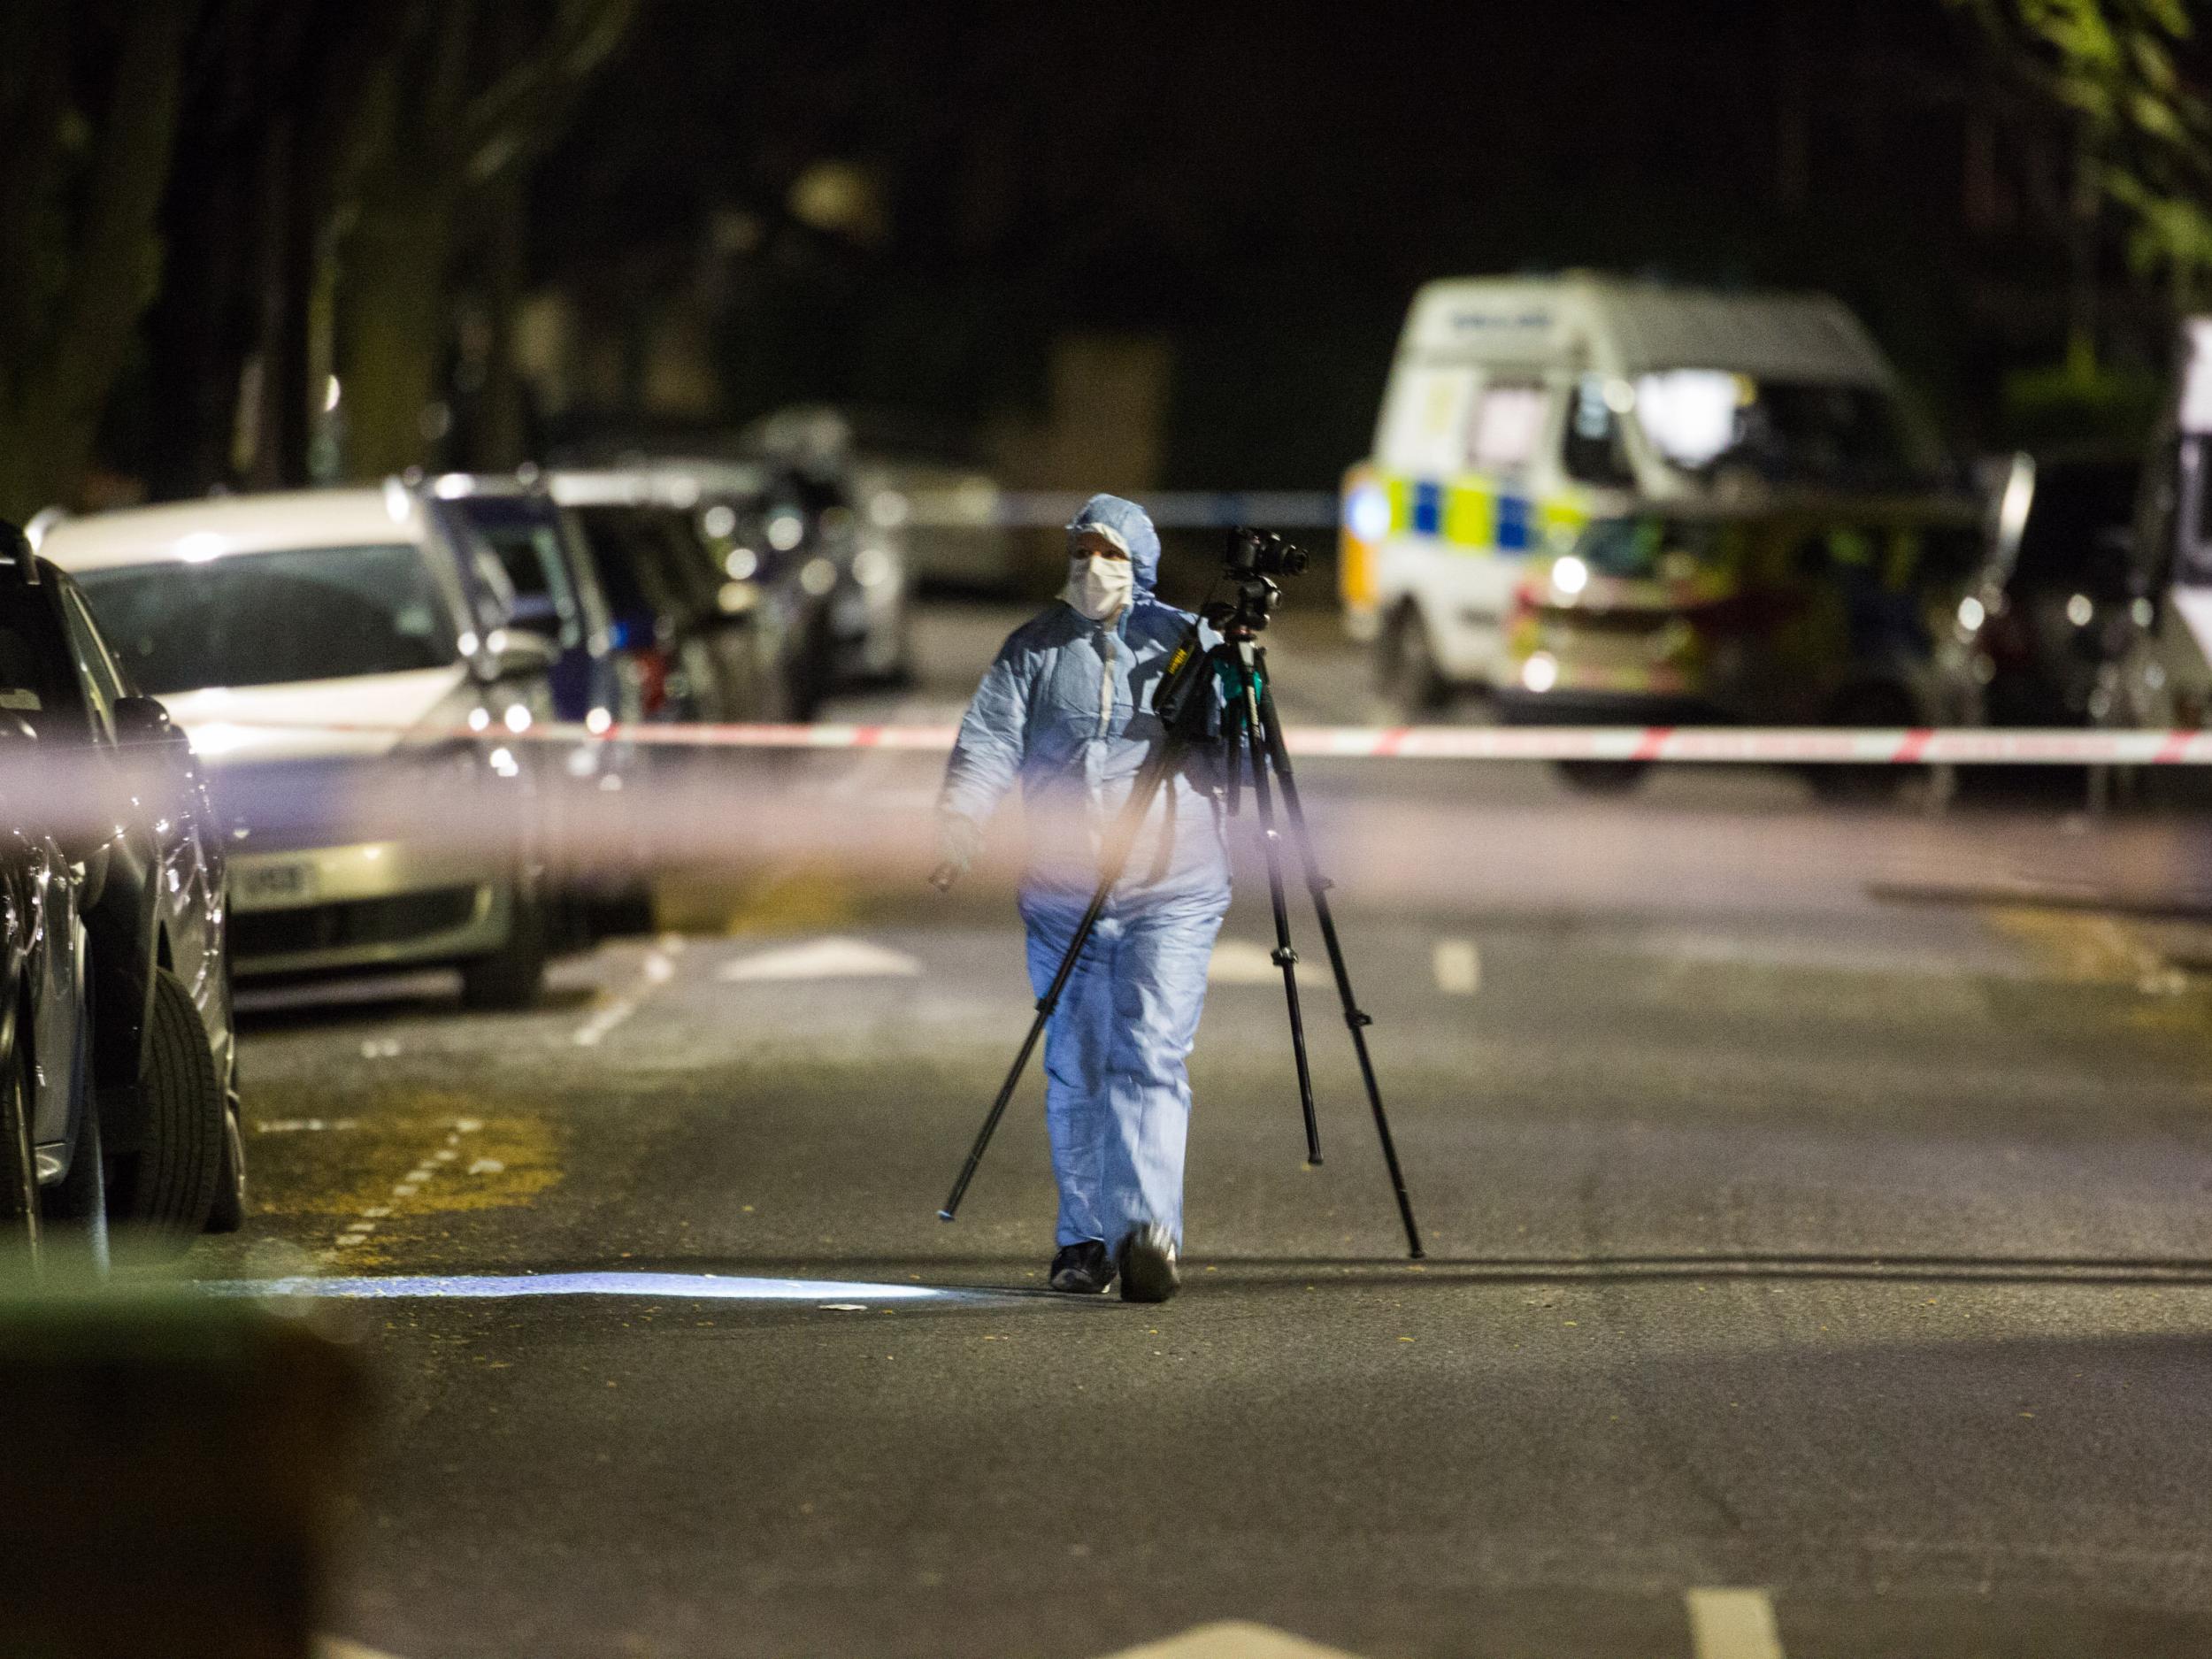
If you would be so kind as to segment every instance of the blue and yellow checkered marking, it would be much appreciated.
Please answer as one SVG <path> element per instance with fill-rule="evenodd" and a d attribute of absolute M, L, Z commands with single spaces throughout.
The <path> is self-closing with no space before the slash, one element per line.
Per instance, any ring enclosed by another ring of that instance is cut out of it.
<path fill-rule="evenodd" d="M 1579 531 L 1590 517 L 1584 503 L 1571 496 L 1540 498 L 1495 486 L 1489 480 L 1469 476 L 1443 480 L 1387 476 L 1379 480 L 1389 504 L 1389 534 L 1433 537 L 1453 547 L 1520 558 L 1543 549 L 1556 538 Z"/>

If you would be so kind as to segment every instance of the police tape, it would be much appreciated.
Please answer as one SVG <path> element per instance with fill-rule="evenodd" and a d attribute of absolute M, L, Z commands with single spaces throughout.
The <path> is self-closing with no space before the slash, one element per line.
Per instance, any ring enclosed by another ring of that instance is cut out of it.
<path fill-rule="evenodd" d="M 1358 759 L 1850 765 L 2212 765 L 2212 731 L 2168 730 L 1507 726 L 1439 725 L 1413 726 L 1291 726 L 1284 733 L 1292 754 L 1317 759 Z M 792 725 L 646 723 L 590 727 L 581 724 L 535 722 L 436 730 L 361 724 L 261 721 L 227 726 L 219 750 L 195 737 L 203 755 L 232 750 L 245 733 L 396 735 L 412 741 L 446 738 L 485 741 L 714 749 L 942 753 L 952 746 L 957 729 L 950 725 L 835 724 Z"/>

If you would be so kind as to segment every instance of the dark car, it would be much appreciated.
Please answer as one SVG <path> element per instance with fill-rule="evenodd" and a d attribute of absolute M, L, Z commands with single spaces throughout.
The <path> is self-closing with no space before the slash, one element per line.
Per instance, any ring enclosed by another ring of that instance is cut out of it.
<path fill-rule="evenodd" d="M 504 623 L 526 629 L 553 644 L 558 654 L 548 675 L 556 718 L 569 723 L 588 724 L 598 710 L 603 719 L 632 720 L 642 713 L 625 694 L 637 678 L 625 670 L 625 653 L 597 569 L 583 547 L 575 524 L 539 480 L 522 477 L 449 474 L 430 481 L 425 498 L 457 548 L 478 542 L 493 555 L 511 594 Z"/>
<path fill-rule="evenodd" d="M 0 1138 L 0 1183 L 14 1227 L 35 1236 L 42 1217 L 73 1220 L 102 1242 L 108 1217 L 175 1242 L 243 1222 L 245 1168 L 238 1110 L 222 842 L 193 754 L 159 703 L 139 694 L 106 645 L 76 584 L 13 537 L 0 536 L 0 794 L 13 806 L 0 846 L 0 884 L 7 920 L 0 1102 L 12 1099 Z M 26 1203 L 25 1152 L 38 1202 Z"/>
<path fill-rule="evenodd" d="M 772 503 L 705 499 L 691 481 L 642 471 L 557 472 L 549 480 L 554 495 L 575 519 L 608 600 L 634 710 L 626 718 L 664 721 L 774 722 L 810 718 L 822 694 L 817 673 L 793 636 L 805 623 L 785 599 L 790 587 L 779 563 Z"/>
<path fill-rule="evenodd" d="M 1999 503 L 1993 560 L 1980 601 L 1991 613 L 1983 635 L 1993 672 L 1985 700 L 1992 725 L 2039 727 L 2105 724 L 2112 668 L 2154 620 L 2148 588 L 2135 555 L 2132 530 L 2143 465 L 2136 456 L 2022 456 L 2013 458 Z"/>

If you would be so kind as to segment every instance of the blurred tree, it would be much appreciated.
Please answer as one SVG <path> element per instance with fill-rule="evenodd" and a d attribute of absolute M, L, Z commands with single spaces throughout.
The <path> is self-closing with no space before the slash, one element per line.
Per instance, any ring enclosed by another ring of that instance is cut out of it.
<path fill-rule="evenodd" d="M 0 514 L 17 518 L 78 493 L 110 396 L 159 281 L 163 251 L 157 224 L 173 151 L 184 50 L 200 10 L 196 0 L 9 0 L 0 7 Z"/>
<path fill-rule="evenodd" d="M 420 461 L 441 435 L 440 376 L 450 346 L 450 289 L 457 251 L 479 225 L 480 208 L 511 201 L 512 181 L 558 133 L 588 81 L 620 42 L 636 10 L 636 0 L 552 0 L 551 6 L 501 4 L 493 0 L 417 0 L 380 9 L 386 29 L 338 161 L 332 273 L 336 369 L 343 388 L 350 472 L 367 477 L 398 471 Z M 512 211 L 489 213 L 490 224 L 518 237 Z"/>
<path fill-rule="evenodd" d="M 2119 208 L 2127 221 L 2129 259 L 2141 277 L 2165 282 L 2177 311 L 2202 303 L 2212 283 L 2212 106 L 2183 74 L 2178 58 L 2195 35 L 2188 0 L 1964 0 L 2006 49 L 2016 68 L 2074 118 L 2078 137 L 2078 186 L 2085 219 L 2100 197 Z M 2078 317 L 2069 356 L 2094 365 L 2093 319 Z"/>

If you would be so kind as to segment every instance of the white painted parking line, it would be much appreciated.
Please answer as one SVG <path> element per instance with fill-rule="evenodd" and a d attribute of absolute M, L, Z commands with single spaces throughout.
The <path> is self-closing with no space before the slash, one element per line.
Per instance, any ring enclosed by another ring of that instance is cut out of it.
<path fill-rule="evenodd" d="M 1770 1596 L 1762 1588 L 1693 1588 L 1685 1593 L 1694 1659 L 1785 1659 Z"/>
<path fill-rule="evenodd" d="M 313 1659 L 392 1659 L 392 1655 L 338 1638 L 326 1635 L 317 1639 L 312 1650 Z"/>
<path fill-rule="evenodd" d="M 1326 1647 L 1289 1633 L 1255 1623 L 1227 1621 L 1199 1626 L 1172 1637 L 1118 1652 L 1107 1659 L 1357 1659 L 1344 1650 Z"/>
<path fill-rule="evenodd" d="M 357 1120 L 351 1118 L 323 1119 L 319 1118 L 259 1120 L 255 1125 L 256 1133 L 264 1134 L 309 1133 L 351 1130 L 357 1126 Z"/>
<path fill-rule="evenodd" d="M 863 940 L 833 937 L 765 951 L 726 962 L 717 972 L 721 981 L 743 983 L 813 980 L 838 979 L 918 977 L 922 964 L 914 957 Z"/>
<path fill-rule="evenodd" d="M 635 1014 L 646 997 L 675 977 L 675 958 L 681 954 L 687 943 L 680 934 L 664 934 L 641 961 L 636 989 L 608 999 L 572 1034 L 574 1045 L 589 1048 L 598 1046 L 612 1031 Z"/>
<path fill-rule="evenodd" d="M 1448 995 L 1473 996 L 1479 991 L 1480 980 L 1480 958 L 1474 941 L 1463 939 L 1445 939 L 1435 941 L 1432 955 L 1433 975 L 1439 990 Z"/>

